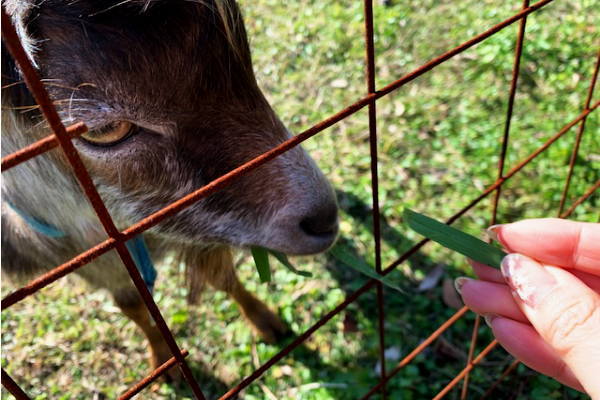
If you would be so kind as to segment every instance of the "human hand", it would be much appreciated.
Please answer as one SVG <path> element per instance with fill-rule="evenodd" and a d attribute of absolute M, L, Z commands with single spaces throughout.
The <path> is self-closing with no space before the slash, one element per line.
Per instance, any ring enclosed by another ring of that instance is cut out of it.
<path fill-rule="evenodd" d="M 466 305 L 475 312 L 484 316 L 500 344 L 510 353 L 526 365 L 567 385 L 586 392 L 594 399 L 600 398 L 600 224 L 582 223 L 558 219 L 533 219 L 491 227 L 488 231 L 510 254 L 503 259 L 501 271 L 470 260 L 479 280 L 459 277 L 455 283 Z"/>

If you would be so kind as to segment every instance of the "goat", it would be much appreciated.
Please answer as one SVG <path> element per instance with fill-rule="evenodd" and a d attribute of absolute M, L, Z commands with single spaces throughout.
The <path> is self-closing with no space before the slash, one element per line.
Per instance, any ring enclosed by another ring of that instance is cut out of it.
<path fill-rule="evenodd" d="M 83 120 L 90 130 L 73 141 L 118 227 L 124 228 L 291 137 L 289 132 L 275 114 L 259 88 L 253 72 L 250 51 L 240 10 L 234 0 L 77 0 L 6 0 L 3 5 L 13 20 L 30 59 L 38 69 L 65 124 Z M 213 195 L 199 201 L 144 233 L 151 257 L 159 264 L 170 253 L 185 264 L 195 294 L 208 284 L 231 295 L 256 331 L 267 341 L 273 341 L 288 330 L 276 314 L 243 287 L 236 275 L 232 261 L 231 247 L 262 246 L 292 255 L 318 253 L 331 246 L 339 231 L 335 193 L 312 159 L 298 146 Z M 23 282 L 47 271 L 107 238 L 60 151 L 51 151 L 3 174 L 2 191 L 2 270 L 14 281 Z M 154 368 L 172 356 L 115 252 L 109 252 L 76 272 L 93 287 L 108 290 L 121 310 L 140 327 L 149 341 L 151 364 Z M 2 155 L 8 154 L 50 133 L 3 43 L 2 52 Z M 39 232 L 27 222 L 30 217 L 62 232 L 64 237 L 53 237 Z"/>

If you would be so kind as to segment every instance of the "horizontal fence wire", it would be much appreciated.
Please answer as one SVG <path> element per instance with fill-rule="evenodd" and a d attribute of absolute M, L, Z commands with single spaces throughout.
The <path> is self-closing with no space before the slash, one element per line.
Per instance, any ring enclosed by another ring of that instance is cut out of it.
<path fill-rule="evenodd" d="M 480 362 L 498 345 L 498 341 L 494 339 L 494 340 L 489 343 L 472 361 L 448 383 L 446 387 L 433 397 L 433 400 L 438 400 L 443 398 L 449 391 L 453 389 L 455 385 L 459 383 L 466 375 L 469 372 Z"/>
<path fill-rule="evenodd" d="M 573 203 L 569 208 L 560 215 L 560 218 L 566 218 L 572 214 L 576 207 L 583 203 L 586 200 L 597 190 L 600 188 L 600 179 L 592 186 L 580 197 L 575 201 Z"/>
<path fill-rule="evenodd" d="M 40 155 L 60 145 L 57 136 L 53 134 L 34 143 L 3 158 L 1 164 L 1 172 L 4 172 L 15 166 L 32 158 L 38 155 Z M 84 123 L 76 123 L 66 128 L 66 133 L 71 139 L 79 136 L 88 131 Z"/>
<path fill-rule="evenodd" d="M 269 368 L 303 342 L 319 328 L 370 289 L 375 286 L 378 280 L 372 279 L 356 291 L 348 296 L 345 301 L 328 313 L 286 347 L 279 353 L 274 356 L 237 385 L 220 398 L 220 400 L 228 399 L 236 395 L 243 389 L 263 374 Z M 549 139 L 535 151 L 516 165 L 503 177 L 487 188 L 483 193 L 462 209 L 447 220 L 446 223 L 451 224 L 485 198 L 497 188 L 508 180 L 548 148 L 552 144 L 566 133 L 574 126 L 600 105 L 600 100 L 561 129 L 560 131 Z M 430 240 L 425 239 L 414 246 L 388 267 L 382 271 L 382 275 L 386 275 L 391 272 L 399 265 L 415 253 L 425 244 Z M 401 369 L 399 368 L 390 372 L 386 378 L 382 382 L 386 382 Z M 376 386 L 379 391 L 381 383 Z M 463 312 L 467 312 L 466 307 Z"/>
<path fill-rule="evenodd" d="M 349 106 L 285 142 L 123 230 L 119 232 L 70 140 L 87 131 L 85 125 L 79 123 L 66 128 L 62 123 L 37 73 L 25 54 L 9 18 L 2 6 L 2 26 L 3 40 L 20 67 L 27 85 L 34 96 L 50 127 L 54 133 L 2 159 L 2 172 L 57 147 L 63 150 L 79 181 L 105 229 L 109 238 L 4 297 L 1 304 L 3 310 L 115 248 L 151 315 L 157 324 L 174 357 L 157 368 L 122 395 L 120 399 L 132 398 L 170 369 L 179 366 L 194 395 L 201 399 L 205 398 L 185 360 L 189 352 L 179 349 L 161 313 L 144 283 L 124 243 L 199 200 L 216 192 L 237 179 L 351 115 L 368 105 L 371 164 L 374 239 L 375 243 L 376 271 L 382 275 L 387 275 L 426 244 L 429 240 L 422 240 L 383 270 L 381 264 L 379 199 L 378 192 L 376 110 L 376 101 L 517 21 L 521 21 L 516 47 L 515 58 L 499 167 L 498 179 L 468 204 L 448 219 L 446 223 L 451 224 L 491 194 L 495 192 L 493 216 L 495 222 L 498 202 L 502 185 L 569 131 L 574 126 L 580 123 L 558 212 L 562 218 L 569 216 L 577 206 L 590 197 L 600 186 L 600 179 L 565 211 L 567 195 L 587 116 L 599 106 L 600 102 L 591 104 L 594 87 L 598 74 L 599 56 L 582 113 L 507 172 L 503 173 L 523 42 L 526 17 L 554 0 L 543 0 L 531 5 L 525 0 L 521 11 L 469 40 L 433 59 L 379 90 L 375 89 L 375 68 L 372 0 L 364 0 L 367 95 Z M 370 289 L 376 288 L 378 298 L 381 380 L 361 399 L 365 399 L 379 391 L 385 396 L 385 384 L 469 310 L 465 306 L 460 309 L 398 363 L 394 369 L 386 373 L 384 352 L 384 312 L 381 285 L 379 281 L 371 279 L 270 359 L 219 398 L 228 399 L 237 395 L 273 365 L 295 349 L 323 325 Z M 461 399 L 466 397 L 469 373 L 498 343 L 494 340 L 472 360 L 477 329 L 475 327 L 467 365 L 435 398 L 441 398 L 465 378 Z M 2 385 L 18 399 L 29 398 L 2 368 Z M 517 366 L 515 361 L 504 372 L 497 383 Z M 496 382 L 488 391 L 495 389 Z"/>
<path fill-rule="evenodd" d="M 449 318 L 424 340 L 399 362 L 395 368 L 389 372 L 389 374 L 376 385 L 370 389 L 367 393 L 360 398 L 360 400 L 364 400 L 369 398 L 407 365 L 417 356 L 437 339 L 441 335 L 469 311 L 467 307 L 465 305 Z"/>
<path fill-rule="evenodd" d="M 126 400 L 132 398 L 148 386 L 157 380 L 178 363 L 178 359 L 176 357 L 172 357 L 154 370 L 146 377 L 141 380 L 122 395 L 117 400 Z M 181 357 L 187 357 L 190 353 L 186 350 L 181 350 Z"/>
<path fill-rule="evenodd" d="M 161 222 L 197 201 L 218 191 L 242 175 L 246 174 L 318 133 L 360 110 L 373 101 L 380 98 L 407 83 L 413 80 L 447 60 L 478 43 L 505 27 L 517 21 L 525 16 L 549 3 L 554 0 L 543 0 L 531 6 L 512 17 L 507 19 L 468 41 L 437 57 L 380 90 L 363 98 L 328 118 L 270 150 L 216 179 L 197 190 L 187 195 L 136 223 L 121 233 L 121 237 L 126 241 Z M 94 258 L 116 247 L 116 241 L 109 239 L 92 248 L 96 250 L 81 253 L 89 257 Z M 68 273 L 92 260 L 83 263 L 77 262 L 75 258 L 59 267 L 68 268 Z M 49 277 L 42 282 L 37 283 L 34 288 L 32 281 L 28 288 L 37 290 L 55 280 Z M 2 308 L 14 304 L 14 300 L 4 302 L 11 294 L 2 299 Z M 524 164 L 530 162 L 524 159 Z M 592 110 L 598 105 L 592 106 Z"/>
<path fill-rule="evenodd" d="M 99 256 L 116 247 L 117 242 L 114 238 L 110 238 L 42 276 L 34 280 L 4 297 L 1 302 L 2 309 L 7 308 L 60 278 L 88 263 Z M 537 149 L 519 162 L 503 177 L 488 187 L 477 197 L 461 210 L 450 218 L 447 222 L 452 223 L 518 172 L 544 151 L 557 140 L 564 135 L 574 126 L 584 119 L 600 105 L 600 101 L 594 104 L 569 123 Z M 145 219 L 120 233 L 125 240 L 129 239 L 160 222 L 164 217 L 160 211 Z M 386 275 L 396 268 L 405 258 L 401 257 L 381 272 Z M 190 201 L 190 197 L 194 197 L 203 194 L 205 189 L 209 184 L 175 203 Z M 590 196 L 598 186 L 596 184 L 584 198 L 580 199 L 579 203 L 573 205 L 573 209 Z M 152 218 L 151 223 L 147 222 L 148 218 Z"/>

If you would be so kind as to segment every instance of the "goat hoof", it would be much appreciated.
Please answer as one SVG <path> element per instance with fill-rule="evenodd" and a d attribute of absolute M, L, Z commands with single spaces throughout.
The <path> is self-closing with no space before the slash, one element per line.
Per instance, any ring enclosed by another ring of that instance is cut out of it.
<path fill-rule="evenodd" d="M 263 341 L 272 344 L 276 343 L 290 336 L 292 333 L 291 329 L 281 320 L 279 316 L 270 310 L 265 308 L 258 318 L 254 318 L 252 321 L 256 331 Z"/>
<path fill-rule="evenodd" d="M 169 383 L 177 384 L 183 381 L 183 377 L 180 368 L 176 365 L 175 365 L 167 371 L 164 375 L 165 379 Z"/>
<path fill-rule="evenodd" d="M 183 379 L 181 371 L 177 365 L 174 365 L 157 380 L 161 382 L 172 383 L 180 383 Z M 160 355 L 154 354 L 154 352 L 151 356 L 150 363 L 153 371 L 165 362 L 169 360 L 172 356 L 168 348 L 165 348 Z"/>

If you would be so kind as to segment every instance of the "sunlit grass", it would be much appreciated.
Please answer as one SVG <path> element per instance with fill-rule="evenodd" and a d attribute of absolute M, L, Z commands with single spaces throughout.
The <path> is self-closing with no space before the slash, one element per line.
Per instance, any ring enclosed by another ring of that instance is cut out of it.
<path fill-rule="evenodd" d="M 421 238 L 402 224 L 401 210 L 406 206 L 441 220 L 455 213 L 495 180 L 517 29 L 516 24 L 377 102 L 379 166 L 384 268 Z M 143 336 L 114 307 L 105 293 L 88 291 L 77 279 L 68 277 L 2 313 L 3 367 L 36 399 L 77 398 L 114 398 L 148 373 Z M 259 83 L 283 121 L 297 134 L 365 95 L 362 5 L 359 1 L 286 2 L 261 0 L 242 1 Z M 529 18 L 518 93 L 513 118 L 507 168 L 514 165 L 581 112 L 598 45 L 598 11 L 591 0 L 572 3 L 556 2 Z M 355 399 L 368 390 L 378 379 L 377 307 L 374 293 L 367 293 L 315 333 L 310 339 L 242 392 L 243 399 Z M 166 266 L 160 268 L 155 297 L 181 347 L 190 350 L 189 360 L 204 392 L 214 399 L 274 355 L 283 346 L 263 344 L 254 337 L 233 301 L 222 293 L 206 292 L 199 306 L 188 307 L 180 270 Z M 388 83 L 518 11 L 521 2 L 467 1 L 426 2 L 393 1 L 390 7 L 375 4 L 378 87 Z M 448 285 L 454 277 L 471 272 L 461 256 L 430 243 L 389 277 L 407 293 L 385 289 L 386 322 L 385 331 L 390 368 L 455 312 Z M 371 212 L 370 171 L 367 113 L 363 110 L 304 143 L 336 188 L 341 209 L 341 245 L 355 256 L 374 266 Z M 261 285 L 249 252 L 239 252 L 239 274 L 244 284 L 277 311 L 296 333 L 303 332 L 368 279 L 328 255 L 292 259 L 296 268 L 314 273 L 310 278 L 297 275 L 272 262 L 272 283 Z M 574 137 L 575 129 L 507 183 L 499 206 L 500 223 L 522 218 L 556 216 Z M 389 384 L 391 398 L 413 399 L 432 398 L 465 364 L 474 315 L 468 313 Z M 590 116 L 569 198 L 569 204 L 597 180 L 600 173 L 600 145 L 594 131 L 599 125 L 598 111 Z M 523 383 L 520 399 L 584 398 L 550 380 L 521 367 L 497 393 L 497 398 L 514 393 Z M 493 351 L 471 377 L 472 396 L 481 395 L 511 361 L 502 350 Z M 490 202 L 485 200 L 457 222 L 455 227 L 480 237 L 490 220 Z M 142 399 L 192 398 L 188 390 L 164 384 L 157 392 L 144 392 Z M 597 194 L 576 210 L 572 219 L 597 222 L 599 199 Z M 443 268 L 443 275 L 431 290 L 416 291 L 420 281 L 434 268 Z M 480 328 L 479 350 L 492 339 L 486 326 Z"/>

